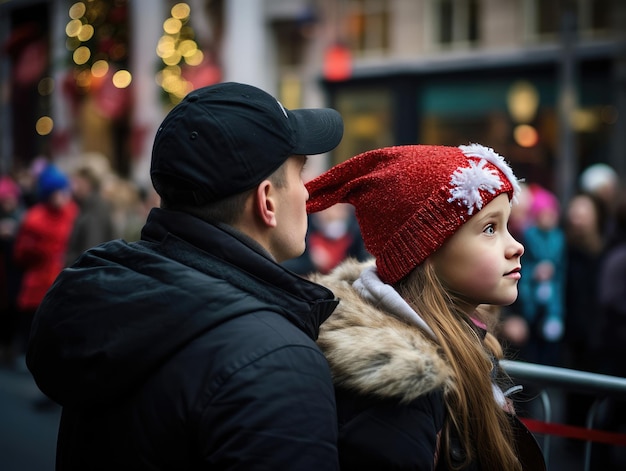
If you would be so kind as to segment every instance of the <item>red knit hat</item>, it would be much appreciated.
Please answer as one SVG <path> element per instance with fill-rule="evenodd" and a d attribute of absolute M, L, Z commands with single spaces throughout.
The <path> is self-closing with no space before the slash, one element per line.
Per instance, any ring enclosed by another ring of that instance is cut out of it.
<path fill-rule="evenodd" d="M 353 204 L 367 250 L 375 257 L 379 278 L 388 283 L 395 283 L 407 275 L 433 253 L 467 221 L 499 194 L 507 193 L 510 200 L 516 200 L 520 190 L 519 183 L 506 161 L 491 149 L 477 144 L 458 147 L 419 145 L 388 147 L 362 153 L 332 168 L 306 184 L 310 197 L 306 205 L 309 212 L 317 212 L 341 202 Z"/>

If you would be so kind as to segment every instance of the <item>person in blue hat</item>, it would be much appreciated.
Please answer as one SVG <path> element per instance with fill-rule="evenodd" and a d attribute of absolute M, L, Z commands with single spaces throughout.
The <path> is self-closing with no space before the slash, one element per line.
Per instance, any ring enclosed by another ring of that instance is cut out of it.
<path fill-rule="evenodd" d="M 68 176 L 54 165 L 48 164 L 39 175 L 36 184 L 37 203 L 26 210 L 18 230 L 14 245 L 14 260 L 23 272 L 17 300 L 17 306 L 20 313 L 18 320 L 18 354 L 25 354 L 33 316 L 48 290 L 65 265 L 65 256 L 69 239 L 79 209 L 72 199 Z"/>
<path fill-rule="evenodd" d="M 111 241 L 88 250 L 58 277 L 36 314 L 26 362 L 41 390 L 63 407 L 58 440 L 57 471 L 105 469 L 160 470 L 338 470 L 336 413 L 333 386 L 328 363 L 315 342 L 321 323 L 330 316 L 338 302 L 332 292 L 289 271 L 279 264 L 304 252 L 307 227 L 306 201 L 309 197 L 301 176 L 308 155 L 327 153 L 339 144 L 344 130 L 340 114 L 331 109 L 285 109 L 274 97 L 255 87 L 238 83 L 223 83 L 193 91 L 165 117 L 156 135 L 152 151 L 151 178 L 162 204 L 150 212 L 139 242 Z"/>

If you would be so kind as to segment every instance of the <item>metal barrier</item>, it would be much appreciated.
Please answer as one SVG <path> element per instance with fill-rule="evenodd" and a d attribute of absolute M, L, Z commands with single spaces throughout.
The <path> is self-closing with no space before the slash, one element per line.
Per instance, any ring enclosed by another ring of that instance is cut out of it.
<path fill-rule="evenodd" d="M 586 428 L 589 432 L 586 438 L 591 438 L 594 420 L 599 409 L 603 402 L 610 398 L 619 398 L 626 401 L 626 378 L 618 377 L 563 368 L 523 362 L 519 361 L 503 360 L 500 365 L 511 377 L 523 384 L 532 384 L 540 389 L 540 397 L 544 414 L 544 423 L 552 423 L 552 409 L 549 394 L 547 387 L 555 387 L 564 391 L 584 393 L 594 396 L 595 400 L 587 413 Z M 591 464 L 592 439 L 586 439 L 585 444 L 585 457 L 584 470 L 589 471 Z M 548 432 L 544 438 L 544 453 L 547 466 L 550 447 L 550 436 Z M 623 438 L 626 444 L 626 436 L 617 438 Z"/>

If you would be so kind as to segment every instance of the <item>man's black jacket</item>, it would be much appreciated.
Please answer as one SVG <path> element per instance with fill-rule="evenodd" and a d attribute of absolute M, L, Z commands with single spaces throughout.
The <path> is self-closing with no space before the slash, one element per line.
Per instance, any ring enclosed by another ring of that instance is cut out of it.
<path fill-rule="evenodd" d="M 28 366 L 42 391 L 63 406 L 57 453 L 57 471 L 76 470 L 302 470 L 337 470 L 337 426 L 333 387 L 327 362 L 315 343 L 320 325 L 338 304 L 330 290 L 296 276 L 273 261 L 255 243 L 225 227 L 210 224 L 184 213 L 153 209 L 138 242 L 111 241 L 89 250 L 58 277 L 36 314 L 27 356 Z"/>

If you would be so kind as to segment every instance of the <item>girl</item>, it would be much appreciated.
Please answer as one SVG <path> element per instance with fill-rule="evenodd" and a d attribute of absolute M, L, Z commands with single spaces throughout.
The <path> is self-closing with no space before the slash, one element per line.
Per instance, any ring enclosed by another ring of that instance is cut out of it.
<path fill-rule="evenodd" d="M 310 212 L 320 211 L 339 202 L 353 204 L 367 250 L 375 257 L 375 262 L 358 263 L 349 259 L 328 275 L 313 275 L 314 280 L 331 288 L 341 301 L 335 313 L 322 325 L 318 342 L 329 361 L 334 376 L 340 429 L 339 450 L 342 470 L 441 470 L 445 469 L 482 470 L 545 470 L 544 458 L 532 436 L 515 417 L 508 395 L 513 390 L 497 364 L 503 350 L 489 330 L 490 318 L 480 312 L 481 305 L 505 306 L 516 300 L 523 248 L 506 229 L 512 205 L 519 191 L 518 181 L 503 158 L 490 149 L 475 144 L 468 146 L 401 146 L 373 150 L 347 160 L 308 183 Z"/>

